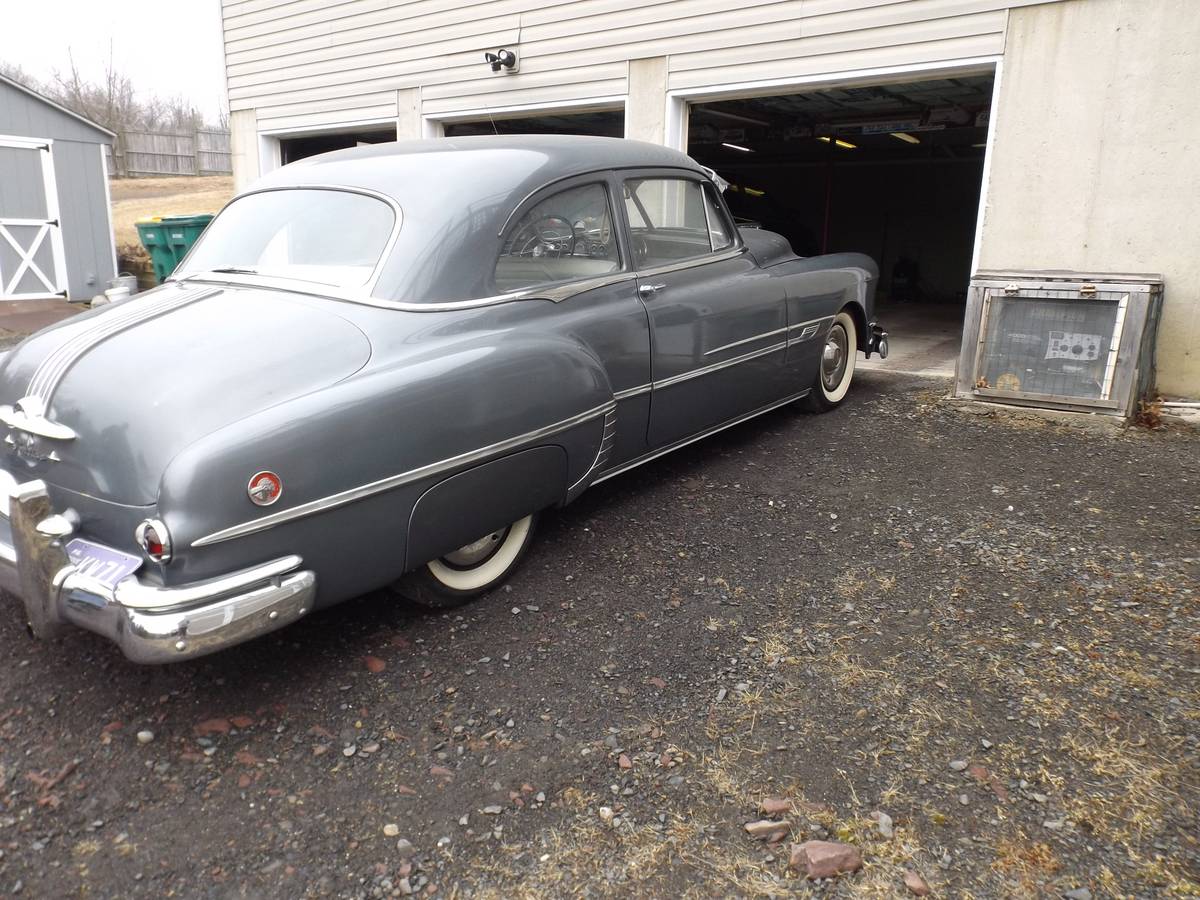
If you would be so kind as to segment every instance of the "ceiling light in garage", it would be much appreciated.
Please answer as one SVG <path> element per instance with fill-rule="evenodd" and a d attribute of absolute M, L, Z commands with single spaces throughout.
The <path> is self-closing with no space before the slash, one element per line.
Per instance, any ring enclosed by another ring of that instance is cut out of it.
<path fill-rule="evenodd" d="M 920 142 L 919 138 L 905 132 L 890 132 L 892 137 L 910 144 L 919 144 Z"/>
<path fill-rule="evenodd" d="M 720 146 L 733 150 L 746 153 L 750 153 L 754 152 L 751 148 L 731 143 L 723 142 Z"/>
<path fill-rule="evenodd" d="M 832 143 L 839 147 L 846 149 L 857 149 L 857 145 L 845 140 L 837 138 L 833 138 L 826 136 L 819 136 L 818 140 L 827 143 Z"/>

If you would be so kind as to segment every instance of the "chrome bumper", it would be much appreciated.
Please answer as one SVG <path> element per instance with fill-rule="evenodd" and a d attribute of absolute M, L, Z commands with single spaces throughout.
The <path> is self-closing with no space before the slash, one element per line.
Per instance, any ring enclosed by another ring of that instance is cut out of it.
<path fill-rule="evenodd" d="M 98 633 L 116 643 L 128 658 L 139 663 L 164 663 L 202 656 L 273 631 L 300 618 L 312 608 L 316 580 L 313 571 L 300 571 L 301 557 L 291 556 L 216 578 L 175 587 L 156 586 L 130 575 L 112 588 L 74 570 L 60 540 L 37 529 L 54 513 L 43 481 L 34 481 L 7 487 L 0 502 L 0 588 L 22 599 L 28 623 L 36 636 L 51 639 L 70 624 Z"/>

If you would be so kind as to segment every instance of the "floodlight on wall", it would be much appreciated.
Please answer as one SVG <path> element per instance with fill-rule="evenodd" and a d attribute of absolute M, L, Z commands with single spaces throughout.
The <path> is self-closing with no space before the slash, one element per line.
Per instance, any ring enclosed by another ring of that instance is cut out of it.
<path fill-rule="evenodd" d="M 485 61 L 490 65 L 492 72 L 499 72 L 503 70 L 512 73 L 518 71 L 518 59 L 517 54 L 513 51 L 501 48 L 494 52 L 484 52 Z"/>
<path fill-rule="evenodd" d="M 920 144 L 920 139 L 906 132 L 890 132 L 891 136 L 897 139 L 910 144 Z"/>

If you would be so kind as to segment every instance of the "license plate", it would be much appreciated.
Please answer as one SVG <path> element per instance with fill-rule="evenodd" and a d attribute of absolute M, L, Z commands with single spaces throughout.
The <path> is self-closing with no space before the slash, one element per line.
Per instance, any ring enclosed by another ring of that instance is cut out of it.
<path fill-rule="evenodd" d="M 98 581 L 111 588 L 123 579 L 137 570 L 142 565 L 142 559 L 87 540 L 77 538 L 71 540 L 66 546 L 67 554 L 76 571 Z"/>

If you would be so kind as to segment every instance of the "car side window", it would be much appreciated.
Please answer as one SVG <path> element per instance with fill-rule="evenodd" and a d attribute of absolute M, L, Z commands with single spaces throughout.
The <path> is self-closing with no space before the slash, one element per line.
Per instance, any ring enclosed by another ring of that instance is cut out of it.
<path fill-rule="evenodd" d="M 714 251 L 728 249 L 734 242 L 732 229 L 724 209 L 721 204 L 715 186 L 706 183 L 704 190 L 707 206 L 708 224 L 712 247 Z"/>
<path fill-rule="evenodd" d="M 515 222 L 505 239 L 494 273 L 494 281 L 499 290 L 506 293 L 545 284 L 590 278 L 620 271 L 621 263 L 613 228 L 608 192 L 604 185 L 596 183 L 566 189 L 536 203 Z"/>
<path fill-rule="evenodd" d="M 653 177 L 627 179 L 624 184 L 624 200 L 631 231 L 635 263 L 638 268 L 647 268 L 705 255 L 714 251 L 714 242 L 705 208 L 706 201 L 701 182 L 689 179 Z M 728 246 L 729 238 L 726 233 L 723 238 Z"/>

